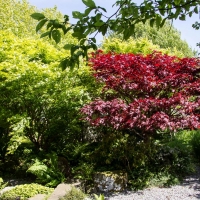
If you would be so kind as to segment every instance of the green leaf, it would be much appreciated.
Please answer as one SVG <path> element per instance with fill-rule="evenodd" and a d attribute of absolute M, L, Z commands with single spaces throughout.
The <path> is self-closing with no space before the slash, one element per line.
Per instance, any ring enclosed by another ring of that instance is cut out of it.
<path fill-rule="evenodd" d="M 30 15 L 33 19 L 35 19 L 39 21 L 45 18 L 45 16 L 43 14 L 39 13 L 34 13 Z"/>
<path fill-rule="evenodd" d="M 99 6 L 97 7 L 105 12 L 106 12 L 108 11 L 104 8 Z"/>
<path fill-rule="evenodd" d="M 96 6 L 93 0 L 82 0 L 82 1 L 87 7 L 92 8 L 96 8 Z"/>
<path fill-rule="evenodd" d="M 69 63 L 69 59 L 67 58 L 63 60 L 62 60 L 59 65 L 60 68 L 64 71 Z"/>
<path fill-rule="evenodd" d="M 151 20 L 150 18 L 150 26 L 153 27 L 155 21 L 156 20 L 152 18 Z"/>
<path fill-rule="evenodd" d="M 129 29 L 125 29 L 123 35 L 123 39 L 126 40 L 130 37 L 131 34 Z"/>
<path fill-rule="evenodd" d="M 73 45 L 74 44 L 66 44 L 63 48 L 67 50 L 70 50 Z"/>
<path fill-rule="evenodd" d="M 36 28 L 36 32 L 38 32 L 44 25 L 48 20 L 46 19 L 41 20 L 37 25 Z"/>
<path fill-rule="evenodd" d="M 72 45 L 71 48 L 71 56 L 73 56 L 75 51 L 80 48 L 78 47 L 80 46 L 74 45 Z"/>
<path fill-rule="evenodd" d="M 181 0 L 174 0 L 175 5 L 179 5 Z"/>
<path fill-rule="evenodd" d="M 163 16 L 165 15 L 165 11 L 162 7 L 161 9 L 159 9 L 160 14 Z"/>
<path fill-rule="evenodd" d="M 85 38 L 85 34 L 84 34 L 81 32 L 77 32 L 79 31 L 72 33 L 72 36 L 79 39 L 84 38 Z"/>
<path fill-rule="evenodd" d="M 99 30 L 102 34 L 104 36 L 106 34 L 108 27 L 105 23 L 103 27 L 102 25 L 100 30 Z"/>
<path fill-rule="evenodd" d="M 175 14 L 174 13 L 174 18 L 177 19 L 177 18 L 181 13 L 181 8 L 177 8 Z"/>
<path fill-rule="evenodd" d="M 47 25 L 47 31 L 52 25 L 53 27 L 53 23 L 52 20 L 50 20 Z"/>
<path fill-rule="evenodd" d="M 189 17 L 191 17 L 193 13 L 191 10 L 189 13 Z"/>
<path fill-rule="evenodd" d="M 95 18 L 96 18 L 96 21 L 99 21 L 100 20 L 102 15 L 99 13 L 98 13 Z"/>
<path fill-rule="evenodd" d="M 61 39 L 61 35 L 59 30 L 55 29 L 57 30 L 53 30 L 52 33 L 52 37 L 56 43 L 59 43 Z"/>
<path fill-rule="evenodd" d="M 84 16 L 88 16 L 93 9 L 94 8 L 87 8 L 85 11 Z"/>
<path fill-rule="evenodd" d="M 40 38 L 42 38 L 48 36 L 49 36 L 50 31 L 49 31 L 47 32 L 46 32 L 42 34 L 41 34 Z"/>
<path fill-rule="evenodd" d="M 164 25 L 167 18 L 164 18 L 161 23 L 160 26 L 161 29 Z"/>
<path fill-rule="evenodd" d="M 133 7 L 132 10 L 132 14 L 134 18 L 138 18 L 139 13 L 138 12 L 138 8 Z"/>
<path fill-rule="evenodd" d="M 92 42 L 96 43 L 96 38 L 92 37 L 94 38 L 90 38 Z"/>
<path fill-rule="evenodd" d="M 78 19 L 82 19 L 84 14 L 81 13 L 77 11 L 74 11 L 72 12 L 73 18 Z"/>
<path fill-rule="evenodd" d="M 66 28 L 65 24 L 64 26 L 63 24 L 62 29 L 64 34 L 65 34 L 72 29 L 71 28 L 71 27 Z"/>
<path fill-rule="evenodd" d="M 129 28 L 130 35 L 133 35 L 135 31 L 135 25 L 133 24 L 131 24 Z"/>
<path fill-rule="evenodd" d="M 197 5 L 194 9 L 194 11 L 197 15 L 198 13 L 198 9 Z"/>
<path fill-rule="evenodd" d="M 186 17 L 183 13 L 179 18 L 180 20 L 185 21 Z"/>
<path fill-rule="evenodd" d="M 98 21 L 93 25 L 97 26 L 101 26 L 104 25 L 104 22 L 102 21 Z"/>
<path fill-rule="evenodd" d="M 156 24 L 157 28 L 159 28 L 162 20 L 162 17 L 158 15 L 156 17 Z"/>

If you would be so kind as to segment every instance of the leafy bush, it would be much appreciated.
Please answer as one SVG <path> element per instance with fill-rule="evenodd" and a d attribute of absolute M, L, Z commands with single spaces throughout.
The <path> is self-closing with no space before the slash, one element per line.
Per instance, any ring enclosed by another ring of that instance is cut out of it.
<path fill-rule="evenodd" d="M 45 194 L 47 195 L 53 192 L 54 189 L 50 188 L 37 184 L 23 184 L 25 185 L 21 185 L 17 186 L 10 190 L 3 193 L 1 197 L 1 200 L 14 200 L 18 197 L 20 197 L 20 200 L 26 200 L 28 198 L 35 196 L 37 194 Z"/>
<path fill-rule="evenodd" d="M 64 182 L 65 178 L 65 177 L 58 167 L 58 158 L 53 152 L 52 154 L 48 154 L 48 156 L 45 160 L 41 161 L 37 159 L 35 159 L 35 161 L 33 165 L 29 167 L 30 168 L 26 171 L 33 174 L 37 177 L 37 181 L 40 183 L 46 184 L 46 186 L 53 187 L 57 186 L 60 183 Z"/>
<path fill-rule="evenodd" d="M 84 194 L 81 190 L 74 187 L 72 187 L 72 189 L 68 192 L 67 192 L 65 196 L 59 199 L 60 200 L 83 200 L 87 197 L 86 194 Z"/>
<path fill-rule="evenodd" d="M 192 149 L 196 158 L 199 160 L 200 160 L 200 132 L 198 129 L 196 132 L 195 130 L 192 134 L 191 144 L 192 148 Z"/>

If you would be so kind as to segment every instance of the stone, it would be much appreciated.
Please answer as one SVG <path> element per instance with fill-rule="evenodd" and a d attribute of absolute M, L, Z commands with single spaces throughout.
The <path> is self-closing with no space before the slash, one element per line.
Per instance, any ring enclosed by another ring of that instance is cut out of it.
<path fill-rule="evenodd" d="M 127 186 L 128 179 L 127 177 L 127 173 L 126 173 L 122 171 L 106 171 L 104 172 L 99 172 L 95 173 L 94 178 L 94 185 L 96 190 L 100 192 L 119 192 L 124 190 Z"/>
<path fill-rule="evenodd" d="M 0 190 L 0 195 L 7 191 L 8 191 L 14 188 L 14 186 L 8 186 L 4 188 L 5 189 Z"/>
<path fill-rule="evenodd" d="M 33 197 L 27 199 L 29 200 L 44 200 L 46 196 L 45 194 L 38 194 Z"/>
<path fill-rule="evenodd" d="M 59 184 L 54 191 L 50 196 L 48 199 L 49 200 L 59 200 L 59 198 L 64 197 L 62 196 L 66 196 L 64 195 L 71 190 L 72 185 L 71 184 L 67 184 L 61 183 L 63 184 Z"/>

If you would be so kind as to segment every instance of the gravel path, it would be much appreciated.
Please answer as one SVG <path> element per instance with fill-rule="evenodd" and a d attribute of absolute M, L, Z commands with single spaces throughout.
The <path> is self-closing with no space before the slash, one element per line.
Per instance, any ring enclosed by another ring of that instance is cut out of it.
<path fill-rule="evenodd" d="M 149 188 L 135 192 L 131 191 L 127 191 L 122 193 L 119 193 L 105 194 L 105 200 L 193 200 L 200 199 L 200 168 L 199 168 L 196 173 L 187 177 L 183 180 L 182 184 L 173 186 L 168 188 L 161 188 L 155 187 Z M 15 186 L 15 185 L 24 184 L 24 183 L 23 179 L 22 181 L 10 180 L 10 185 Z"/>
<path fill-rule="evenodd" d="M 171 188 L 161 188 L 155 187 L 137 191 L 137 192 L 128 191 L 123 193 L 109 194 L 105 195 L 105 199 L 108 200 L 193 200 L 200 199 L 200 170 L 198 170 L 198 172 L 193 175 L 187 177 L 183 180 L 182 184 L 170 187 Z"/>

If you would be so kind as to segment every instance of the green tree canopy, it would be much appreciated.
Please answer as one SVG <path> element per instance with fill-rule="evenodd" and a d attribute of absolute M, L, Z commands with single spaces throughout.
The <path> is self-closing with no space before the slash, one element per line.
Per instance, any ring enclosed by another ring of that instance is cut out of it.
<path fill-rule="evenodd" d="M 64 23 L 52 20 L 45 16 L 40 13 L 36 13 L 32 14 L 33 18 L 39 21 L 38 26 L 43 27 L 47 22 L 47 28 L 48 30 L 45 35 L 43 34 L 42 36 L 48 36 L 53 38 L 57 43 L 60 41 L 61 35 L 59 29 L 61 29 L 65 34 L 71 30 L 73 31 L 73 37 L 77 38 L 79 42 L 75 45 L 70 45 L 69 42 L 67 46 L 71 51 L 71 56 L 67 58 L 62 63 L 64 69 L 68 66 L 74 67 L 75 63 L 79 64 L 79 57 L 82 56 L 87 58 L 87 52 L 89 48 L 95 49 L 97 48 L 95 36 L 99 33 L 105 35 L 109 30 L 113 31 L 117 34 L 121 34 L 124 40 L 128 39 L 135 33 L 135 29 L 137 24 L 142 22 L 144 24 L 149 21 L 151 28 L 155 24 L 157 28 L 161 28 L 165 24 L 166 20 L 171 20 L 179 18 L 180 20 L 184 20 L 188 14 L 191 17 L 194 13 L 198 13 L 198 5 L 200 4 L 200 0 L 196 1 L 192 0 L 161 0 L 157 1 L 149 0 L 145 0 L 140 4 L 138 5 L 131 0 L 116 0 L 115 6 L 117 10 L 112 14 L 106 15 L 106 9 L 99 6 L 95 4 L 95 1 L 91 0 L 82 0 L 86 7 L 86 10 L 82 13 L 78 11 L 73 11 L 72 13 L 74 18 L 78 20 L 76 24 L 70 24 L 69 16 L 67 15 L 64 16 Z"/>

